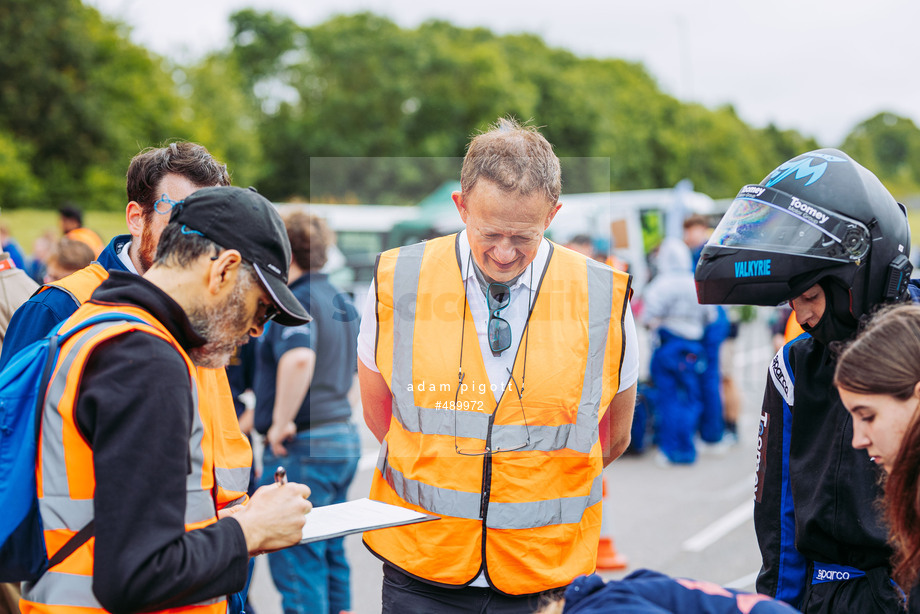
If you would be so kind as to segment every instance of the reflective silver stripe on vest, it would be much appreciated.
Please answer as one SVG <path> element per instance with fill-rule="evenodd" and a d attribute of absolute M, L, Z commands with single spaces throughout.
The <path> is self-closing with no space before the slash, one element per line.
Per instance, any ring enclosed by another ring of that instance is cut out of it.
<path fill-rule="evenodd" d="M 490 529 L 529 529 L 558 524 L 579 524 L 586 509 L 602 500 L 602 486 L 603 476 L 599 475 L 593 480 L 591 492 L 586 496 L 572 497 L 520 503 L 497 502 L 490 499 L 486 524 Z"/>
<path fill-rule="evenodd" d="M 455 429 L 455 420 L 457 436 L 484 439 L 488 426 L 490 414 L 485 412 L 473 411 L 457 411 L 422 407 L 413 405 L 413 393 L 407 392 L 408 407 L 413 411 L 405 411 L 405 406 L 400 402 L 399 422 L 406 431 L 417 433 L 446 435 L 453 436 Z M 408 360 L 411 367 L 411 348 L 406 352 L 410 358 L 402 357 L 399 360 Z M 398 386 L 404 390 L 407 386 Z"/>
<path fill-rule="evenodd" d="M 613 273 L 612 269 L 588 258 L 587 262 L 588 302 L 588 355 L 575 427 L 572 433 L 572 448 L 579 451 L 589 450 L 598 440 L 598 423 L 599 405 L 603 391 L 603 374 L 610 324 L 613 296 Z"/>
<path fill-rule="evenodd" d="M 391 380 L 395 384 L 391 386 L 393 413 L 401 423 L 407 420 L 412 421 L 414 404 L 414 395 L 403 382 L 412 382 L 412 352 L 414 340 L 415 314 L 418 284 L 425 243 L 420 243 L 400 248 L 393 275 L 393 351 Z"/>
<path fill-rule="evenodd" d="M 215 467 L 215 476 L 218 484 L 225 489 L 237 492 L 248 492 L 251 467 L 229 468 Z"/>
<path fill-rule="evenodd" d="M 575 423 L 556 426 L 532 425 L 494 425 L 491 433 L 494 448 L 516 447 L 525 441 L 529 430 L 530 444 L 525 450 L 552 451 L 567 449 L 587 455 L 598 439 L 597 417 L 603 390 L 603 372 L 613 298 L 613 273 L 610 268 L 588 259 L 587 264 L 588 298 L 588 359 Z M 404 430 L 415 433 L 473 438 L 486 441 L 490 413 L 485 412 L 445 410 L 416 406 L 410 386 L 413 371 L 414 311 L 414 302 L 405 297 L 416 298 L 424 243 L 400 249 L 394 272 L 393 288 L 394 314 L 393 372 L 391 379 L 393 414 Z M 511 400 L 503 411 L 520 411 Z"/>
<path fill-rule="evenodd" d="M 92 500 L 71 500 L 64 455 L 63 434 L 63 419 L 59 407 L 65 392 L 69 373 L 79 352 L 99 334 L 110 327 L 123 325 L 125 321 L 110 321 L 91 326 L 75 340 L 62 359 L 49 385 L 43 410 L 42 435 L 42 467 L 43 497 L 38 501 L 44 529 L 58 529 L 81 530 L 92 518 Z M 213 500 L 209 492 L 201 490 L 203 458 L 202 446 L 203 428 L 198 410 L 198 399 L 197 386 L 194 378 L 190 378 L 193 406 L 192 416 L 193 420 L 189 446 L 189 450 L 192 461 L 192 472 L 187 479 L 187 494 L 185 520 L 187 524 L 201 522 L 216 516 Z"/>
<path fill-rule="evenodd" d="M 376 464 L 376 468 L 384 475 L 387 464 L 388 452 L 388 442 L 385 438 L 381 443 Z"/>
<path fill-rule="evenodd" d="M 42 475 L 43 489 L 45 493 L 69 497 L 69 487 L 64 456 L 63 435 L 63 418 L 58 410 L 58 406 L 66 388 L 68 375 L 77 355 L 96 334 L 108 328 L 122 324 L 121 320 L 97 324 L 89 328 L 86 333 L 75 340 L 52 377 L 44 403 L 42 417 Z"/>
<path fill-rule="evenodd" d="M 22 596 L 24 600 L 43 604 L 101 609 L 101 605 L 95 598 L 92 587 L 93 578 L 89 576 L 51 571 L 46 571 L 35 584 L 25 582 L 22 586 Z"/>
<path fill-rule="evenodd" d="M 46 571 L 36 583 L 22 583 L 22 595 L 24 600 L 47 605 L 93 608 L 103 610 L 102 606 L 95 598 L 92 587 L 93 578 L 89 576 L 51 571 Z M 212 605 L 225 600 L 222 596 L 193 604 L 201 606 Z"/>
<path fill-rule="evenodd" d="M 204 459 L 202 444 L 204 430 L 199 411 L 199 406 L 197 384 L 195 378 L 190 378 L 193 403 L 192 416 L 192 426 L 189 441 L 189 450 L 191 461 L 191 471 L 187 477 L 187 488 L 185 518 L 185 523 L 190 524 L 202 522 L 215 517 L 216 513 L 215 504 L 210 492 L 202 490 L 202 482 Z"/>
<path fill-rule="evenodd" d="M 386 468 L 385 477 L 386 481 L 403 500 L 421 507 L 437 515 L 478 520 L 480 516 L 481 497 L 479 492 L 464 492 L 435 486 L 407 478 L 400 472 L 390 466 Z"/>
<path fill-rule="evenodd" d="M 241 504 L 245 502 L 247 495 L 243 495 L 243 496 L 228 502 L 224 504 L 222 509 L 227 509 Z"/>
<path fill-rule="evenodd" d="M 45 493 L 40 502 L 40 511 L 44 530 L 72 530 L 77 531 L 87 525 L 94 517 L 94 501 L 90 499 L 72 499 L 68 496 L 52 495 Z"/>
<path fill-rule="evenodd" d="M 553 425 L 530 425 L 526 428 L 522 425 L 493 425 L 493 443 L 497 448 L 508 447 L 516 447 L 525 440 L 529 431 L 530 445 L 525 449 L 540 451 L 554 451 L 567 448 L 584 453 L 589 452 L 597 433 L 586 448 L 576 447 L 578 438 L 573 434 L 578 427 L 574 424 Z M 437 409 L 416 406 L 412 406 L 414 411 L 400 413 L 397 417 L 403 429 L 409 432 L 449 436 L 453 437 L 455 429 L 455 418 L 451 410 Z M 456 432 L 458 437 L 484 440 L 488 428 L 489 414 L 484 412 L 458 411 L 456 417 Z M 515 411 L 515 402 L 508 406 L 508 411 Z"/>
<path fill-rule="evenodd" d="M 558 524 L 576 524 L 580 522 L 586 509 L 602 500 L 602 475 L 598 475 L 593 482 L 589 495 L 527 502 L 506 503 L 490 500 L 486 527 L 496 529 L 529 529 Z M 472 493 L 442 488 L 411 479 L 389 466 L 385 473 L 385 478 L 390 487 L 404 500 L 437 515 L 474 520 L 480 520 L 481 496 L 479 492 Z"/>

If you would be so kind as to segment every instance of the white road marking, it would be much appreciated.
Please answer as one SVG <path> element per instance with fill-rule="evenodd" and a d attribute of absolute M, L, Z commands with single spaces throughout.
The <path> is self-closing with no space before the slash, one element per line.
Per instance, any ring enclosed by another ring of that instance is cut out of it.
<path fill-rule="evenodd" d="M 724 587 L 737 590 L 744 590 L 753 587 L 756 581 L 759 571 L 741 577 L 726 584 Z"/>
<path fill-rule="evenodd" d="M 713 544 L 733 530 L 751 518 L 753 513 L 753 498 L 718 519 L 698 533 L 685 541 L 682 545 L 683 550 L 691 552 L 701 552 Z"/>

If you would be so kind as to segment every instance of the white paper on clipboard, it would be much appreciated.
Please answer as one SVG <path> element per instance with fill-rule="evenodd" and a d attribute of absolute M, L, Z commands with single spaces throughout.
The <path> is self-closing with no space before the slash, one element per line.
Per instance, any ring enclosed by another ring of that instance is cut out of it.
<path fill-rule="evenodd" d="M 368 499 L 368 498 L 313 508 L 306 516 L 306 521 L 302 531 L 301 544 L 330 539 L 359 532 L 439 519 L 439 517 Z"/>

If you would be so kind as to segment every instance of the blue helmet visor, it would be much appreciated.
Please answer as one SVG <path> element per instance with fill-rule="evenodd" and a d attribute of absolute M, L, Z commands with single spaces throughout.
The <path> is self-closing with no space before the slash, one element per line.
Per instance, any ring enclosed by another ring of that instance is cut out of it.
<path fill-rule="evenodd" d="M 803 255 L 859 264 L 869 251 L 871 240 L 869 229 L 862 223 L 776 190 L 759 185 L 747 185 L 739 192 L 708 241 L 708 245 Z"/>

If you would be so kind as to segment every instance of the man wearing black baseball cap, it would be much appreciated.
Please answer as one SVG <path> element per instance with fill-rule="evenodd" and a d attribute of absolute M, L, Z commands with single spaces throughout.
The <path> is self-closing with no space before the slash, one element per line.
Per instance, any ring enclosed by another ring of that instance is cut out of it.
<path fill-rule="evenodd" d="M 267 290 L 279 312 L 273 319 L 283 325 L 294 326 L 311 321 L 310 316 L 288 287 L 288 273 L 291 260 L 291 248 L 283 222 L 269 201 L 257 193 L 253 188 L 243 189 L 232 187 L 213 187 L 199 190 L 191 195 L 174 209 L 170 222 L 177 222 L 200 233 L 220 245 L 237 249 L 244 260 L 252 265 L 263 287 Z"/>
<path fill-rule="evenodd" d="M 270 317 L 283 325 L 306 323 L 311 318 L 286 287 L 291 251 L 283 223 L 269 202 L 254 191 L 228 187 L 203 188 L 177 204 L 160 239 L 155 262 L 143 277 L 115 271 L 63 325 L 65 330 L 98 316 L 119 314 L 120 321 L 99 323 L 73 335 L 63 344 L 42 415 L 40 511 L 47 530 L 78 536 L 92 519 L 94 541 L 86 541 L 33 584 L 24 585 L 23 603 L 34 608 L 85 607 L 117 611 L 153 611 L 190 605 L 189 611 L 215 613 L 226 610 L 224 596 L 244 588 L 249 556 L 299 543 L 305 514 L 310 508 L 308 486 L 294 483 L 261 487 L 247 504 L 216 514 L 213 456 L 214 440 L 220 437 L 197 417 L 197 366 L 218 367 L 225 365 L 236 346 L 259 334 Z"/>

